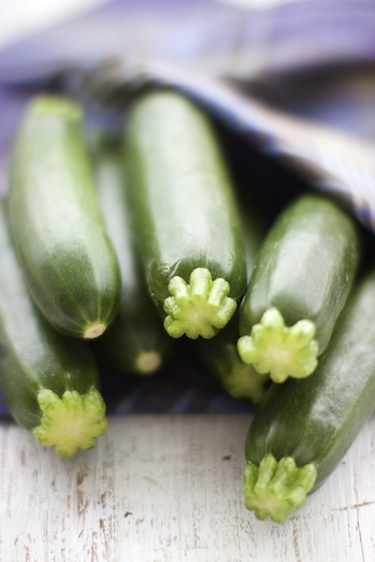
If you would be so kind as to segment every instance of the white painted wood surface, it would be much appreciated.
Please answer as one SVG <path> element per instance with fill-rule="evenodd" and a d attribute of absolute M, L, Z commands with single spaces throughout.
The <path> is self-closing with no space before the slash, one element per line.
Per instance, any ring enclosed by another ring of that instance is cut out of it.
<path fill-rule="evenodd" d="M 281 562 L 354 562 L 375 560 L 375 417 L 369 421 L 339 467 L 321 489 L 308 498 L 307 503 L 284 524 L 257 521 L 242 505 L 241 474 L 244 462 L 243 445 L 250 417 L 241 415 L 157 416 L 141 415 L 111 419 L 108 433 L 98 440 L 97 449 L 80 453 L 72 459 L 59 459 L 52 450 L 40 447 L 28 433 L 12 424 L 0 423 L 0 561 L 5 562 L 103 562 L 243 562 L 247 560 Z"/>

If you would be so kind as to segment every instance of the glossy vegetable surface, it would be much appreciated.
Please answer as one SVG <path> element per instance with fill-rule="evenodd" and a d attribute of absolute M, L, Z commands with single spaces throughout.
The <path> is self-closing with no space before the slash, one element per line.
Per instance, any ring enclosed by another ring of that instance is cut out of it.
<path fill-rule="evenodd" d="M 318 356 L 324 351 L 330 339 L 337 318 L 345 303 L 353 282 L 360 259 L 360 236 L 356 222 L 333 201 L 318 194 L 304 193 L 286 207 L 269 231 L 260 250 L 241 309 L 240 322 L 241 337 L 238 342 L 238 350 L 243 361 L 253 364 L 260 373 L 269 374 L 275 382 L 283 382 L 288 376 L 300 378 L 310 375 L 316 369 Z"/>
<path fill-rule="evenodd" d="M 206 114 L 180 93 L 160 90 L 149 92 L 135 101 L 131 109 L 125 137 L 132 205 L 136 223 L 140 249 L 146 268 L 149 290 L 163 318 L 166 330 L 173 337 L 180 337 L 184 334 L 193 339 L 198 337 L 211 338 L 225 325 L 232 316 L 245 289 L 247 280 L 243 238 L 235 194 L 223 156 L 217 142 L 214 129 Z"/>
<path fill-rule="evenodd" d="M 113 320 L 117 312 L 120 295 L 120 279 L 119 268 L 113 247 L 109 239 L 99 207 L 93 176 L 82 130 L 82 113 L 80 107 L 68 99 L 40 95 L 31 101 L 23 120 L 15 145 L 11 169 L 10 208 L 12 230 L 18 252 L 32 296 L 43 314 L 54 327 L 64 334 L 77 337 L 92 338 L 99 336 Z"/>
<path fill-rule="evenodd" d="M 31 432 L 42 445 L 54 447 L 59 455 L 68 457 L 73 455 L 78 448 L 88 449 L 95 446 L 96 438 L 105 432 L 107 425 L 105 414 L 106 406 L 99 390 L 99 374 L 93 357 L 86 343 L 60 334 L 45 320 L 30 297 L 23 273 L 14 249 L 8 225 L 8 209 L 3 199 L 0 203 L 0 295 L 0 384 L 6 404 L 17 423 Z"/>
<path fill-rule="evenodd" d="M 123 158 L 123 148 L 121 139 L 114 137 L 102 137 L 97 143 L 93 157 L 95 164 L 98 191 L 101 207 L 108 231 L 116 251 L 121 271 L 122 288 L 119 312 L 114 322 L 104 335 L 93 342 L 93 348 L 100 362 L 123 372 L 141 375 L 148 375 L 158 371 L 171 351 L 171 339 L 164 329 L 147 287 L 143 265 L 134 238 L 132 221 L 129 210 Z"/>
<path fill-rule="evenodd" d="M 233 397 L 249 399 L 253 404 L 258 404 L 264 393 L 269 381 L 269 377 L 259 374 L 252 365 L 244 362 L 238 353 L 237 344 L 239 336 L 239 324 L 240 308 L 238 308 L 230 321 L 213 339 L 200 339 L 198 347 L 202 360 L 212 374 L 219 379 L 224 389 Z M 257 255 L 267 230 L 265 221 L 259 208 L 245 190 L 248 190 L 248 181 L 244 182 L 242 177 L 241 188 L 241 215 L 243 219 L 248 277 L 250 277 L 253 270 Z"/>
<path fill-rule="evenodd" d="M 266 393 L 249 429 L 246 441 L 245 454 L 247 463 L 244 473 L 244 488 L 245 502 L 248 508 L 254 510 L 258 518 L 263 519 L 268 516 L 280 523 L 305 501 L 307 493 L 311 493 L 318 489 L 333 472 L 374 410 L 375 406 L 375 324 L 372 312 L 375 306 L 375 271 L 371 270 L 354 288 L 336 324 L 330 344 L 322 355 L 314 375 L 302 380 L 290 379 L 281 385 L 274 383 Z"/>

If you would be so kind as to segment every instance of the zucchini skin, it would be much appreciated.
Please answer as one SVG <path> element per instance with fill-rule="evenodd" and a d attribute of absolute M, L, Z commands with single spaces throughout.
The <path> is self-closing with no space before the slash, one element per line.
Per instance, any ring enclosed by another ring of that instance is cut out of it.
<path fill-rule="evenodd" d="M 365 275 L 353 289 L 346 305 L 338 320 L 330 343 L 321 358 L 314 376 L 301 380 L 290 379 L 281 385 L 273 383 L 267 392 L 251 424 L 246 438 L 245 451 L 246 462 L 258 465 L 267 454 L 271 453 L 278 461 L 284 457 L 292 457 L 299 467 L 312 463 L 315 465 L 317 474 L 315 482 L 309 494 L 315 492 L 336 468 L 366 422 L 374 412 L 375 398 L 375 325 L 371 311 L 375 308 L 375 269 Z"/>
<path fill-rule="evenodd" d="M 237 341 L 239 337 L 239 322 L 240 308 L 238 308 L 232 318 L 224 328 L 213 338 L 198 340 L 198 349 L 204 363 L 213 375 L 218 378 L 226 392 L 233 397 L 249 399 L 254 404 L 258 404 L 263 396 L 269 382 L 268 378 L 258 373 L 253 366 L 244 363 L 239 355 L 237 347 Z M 246 254 L 247 270 L 249 279 L 254 267 L 258 253 L 267 231 L 266 222 L 261 211 L 247 192 L 246 197 L 240 196 Z M 243 193 L 248 187 L 248 181 L 243 178 L 238 188 L 243 187 Z"/>
<path fill-rule="evenodd" d="M 148 291 L 144 270 L 134 238 L 134 231 L 127 199 L 127 190 L 122 138 L 102 135 L 95 148 L 93 158 L 100 204 L 109 235 L 116 251 L 121 272 L 122 286 L 120 308 L 115 320 L 106 333 L 92 342 L 92 347 L 97 358 L 101 364 L 112 367 L 121 372 L 142 375 L 146 375 L 157 372 L 170 354 L 172 340 L 164 330 L 158 313 Z"/>
<path fill-rule="evenodd" d="M 283 211 L 269 231 L 260 250 L 241 309 L 240 322 L 240 335 L 248 335 L 255 324 L 259 323 L 264 312 L 273 307 L 277 308 L 289 327 L 302 319 L 309 319 L 315 324 L 316 330 L 315 338 L 319 347 L 318 355 L 322 353 L 328 344 L 336 320 L 347 298 L 355 276 L 360 258 L 360 235 L 355 221 L 334 202 L 328 198 L 317 194 L 306 193 L 297 198 Z"/>
<path fill-rule="evenodd" d="M 189 282 L 190 275 L 195 268 L 208 268 L 213 278 L 224 278 L 230 285 L 229 296 L 237 301 L 242 297 L 247 283 L 244 245 L 242 232 L 234 190 L 212 127 L 208 118 L 194 103 L 177 92 L 160 90 L 147 93 L 135 101 L 131 109 L 125 133 L 125 138 L 132 207 L 135 216 L 140 247 L 144 259 L 149 290 L 162 316 L 164 316 L 164 301 L 170 296 L 168 285 L 173 277 L 180 276 L 185 282 Z"/>
<path fill-rule="evenodd" d="M 9 197 L 11 224 L 17 251 L 33 298 L 44 315 L 56 329 L 64 334 L 75 337 L 95 337 L 111 323 L 116 315 L 120 296 L 120 272 L 115 252 L 107 233 L 97 199 L 93 175 L 82 129 L 82 113 L 80 107 L 68 99 L 56 97 L 36 96 L 29 105 L 15 144 L 11 169 L 11 181 Z M 100 327 L 99 333 L 87 331 L 92 324 Z"/>
<path fill-rule="evenodd" d="M 289 377 L 304 378 L 311 375 L 316 369 L 319 357 L 328 345 L 336 321 L 345 303 L 356 275 L 362 252 L 361 232 L 356 222 L 333 201 L 321 195 L 305 192 L 286 207 L 269 231 L 259 252 L 241 308 L 239 325 L 240 333 L 237 345 L 242 361 L 253 365 L 260 374 L 269 374 L 273 382 L 282 383 Z"/>
<path fill-rule="evenodd" d="M 9 225 L 7 200 L 1 199 L 0 204 L 0 320 L 0 385 L 4 395 L 4 399 L 15 421 L 21 426 L 30 431 L 34 430 L 40 423 L 43 415 L 38 400 L 39 393 L 45 390 L 52 391 L 61 399 L 67 390 L 85 397 L 93 390 L 99 397 L 99 374 L 93 355 L 85 342 L 59 334 L 43 317 L 30 296 L 18 258 L 15 251 Z"/>

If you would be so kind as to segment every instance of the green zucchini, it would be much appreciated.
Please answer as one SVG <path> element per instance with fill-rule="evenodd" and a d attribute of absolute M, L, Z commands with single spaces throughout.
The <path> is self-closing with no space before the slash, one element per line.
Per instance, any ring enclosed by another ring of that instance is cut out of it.
<path fill-rule="evenodd" d="M 238 351 L 244 362 L 253 364 L 259 373 L 269 374 L 273 381 L 281 383 L 289 376 L 299 378 L 307 377 L 315 370 L 319 357 L 329 342 L 337 318 L 345 303 L 356 274 L 361 254 L 360 230 L 356 223 L 336 202 L 320 194 L 304 193 L 287 206 L 270 229 L 259 252 L 240 312 L 240 337 L 238 341 Z"/>
<path fill-rule="evenodd" d="M 306 501 L 306 494 L 315 492 L 333 472 L 374 410 L 375 406 L 375 324 L 372 312 L 375 308 L 375 270 L 371 270 L 355 285 L 337 322 L 329 345 L 321 357 L 314 376 L 299 380 L 290 379 L 283 384 L 272 383 L 258 409 L 248 431 L 245 448 L 246 466 L 244 470 L 243 492 L 245 497 L 245 505 L 254 512 L 259 519 L 264 519 L 268 516 L 276 522 L 282 522 Z"/>
<path fill-rule="evenodd" d="M 104 433 L 107 427 L 107 420 L 105 416 L 106 405 L 99 389 L 99 375 L 93 356 L 86 342 L 59 334 L 42 315 L 30 296 L 20 264 L 16 254 L 10 232 L 7 201 L 0 200 L 0 386 L 6 403 L 13 417 L 18 424 L 31 432 L 42 445 L 55 448 L 56 453 L 64 457 L 72 457 L 78 448 L 87 449 L 95 446 L 96 438 Z"/>
<path fill-rule="evenodd" d="M 116 255 L 105 228 L 98 201 L 92 171 L 83 133 L 81 108 L 68 99 L 42 95 L 32 99 L 25 116 L 14 149 L 11 170 L 11 181 L 9 197 L 11 225 L 17 251 L 32 295 L 40 310 L 56 329 L 64 334 L 75 337 L 92 338 L 99 336 L 113 320 L 117 312 L 120 295 L 120 274 Z"/>
<path fill-rule="evenodd" d="M 207 368 L 219 381 L 228 394 L 235 398 L 243 398 L 248 399 L 254 404 L 258 404 L 263 396 L 268 382 L 268 378 L 258 373 L 252 365 L 244 363 L 239 356 L 237 348 L 238 330 L 238 311 L 236 311 L 233 317 L 228 323 L 214 338 L 208 339 L 201 339 L 198 343 L 198 349 L 203 362 Z"/>
<path fill-rule="evenodd" d="M 164 326 L 169 335 L 175 338 L 185 335 L 192 339 L 213 337 L 231 318 L 245 290 L 247 281 L 244 245 L 235 191 L 212 125 L 207 115 L 185 96 L 174 91 L 156 90 L 147 93 L 135 100 L 130 110 L 125 132 L 125 148 L 132 205 L 140 250 L 144 260 L 149 290 L 160 313 L 164 319 Z"/>
<path fill-rule="evenodd" d="M 204 363 L 210 372 L 219 379 L 224 389 L 235 398 L 247 398 L 254 404 L 258 404 L 264 393 L 269 381 L 263 374 L 259 374 L 251 364 L 243 362 L 238 352 L 237 343 L 239 336 L 239 316 L 240 308 L 238 308 L 228 324 L 212 339 L 201 339 L 198 343 L 198 349 Z M 249 193 L 248 185 L 244 186 L 244 179 L 238 185 L 240 197 L 242 219 L 246 252 L 247 272 L 248 278 L 251 276 L 259 249 L 266 234 L 267 228 L 263 215 Z"/>
<path fill-rule="evenodd" d="M 114 322 L 103 335 L 92 342 L 93 351 L 101 364 L 110 366 L 121 372 L 143 375 L 153 374 L 163 365 L 171 350 L 171 339 L 162 326 L 159 315 L 150 297 L 146 283 L 144 270 L 134 238 L 133 227 L 126 195 L 126 185 L 124 169 L 122 140 L 116 137 L 102 136 L 97 142 L 94 150 L 93 157 L 100 203 L 108 231 L 118 256 L 122 282 L 122 290 L 119 312 Z"/>

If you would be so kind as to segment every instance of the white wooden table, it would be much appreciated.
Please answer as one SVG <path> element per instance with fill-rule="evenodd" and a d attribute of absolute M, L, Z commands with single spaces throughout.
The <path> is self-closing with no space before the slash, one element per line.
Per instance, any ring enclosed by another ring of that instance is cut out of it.
<path fill-rule="evenodd" d="M 210 415 L 162 416 L 138 415 L 111 419 L 108 433 L 99 439 L 96 450 L 79 452 L 73 459 L 59 459 L 52 450 L 40 447 L 28 433 L 13 424 L 0 423 L 0 561 L 5 562 L 103 562 L 243 562 L 247 560 L 281 562 L 354 562 L 375 560 L 375 415 L 367 424 L 339 467 L 321 489 L 308 498 L 307 503 L 284 524 L 256 520 L 244 507 L 241 489 L 241 474 L 244 462 L 243 444 L 251 417 L 243 415 Z"/>

